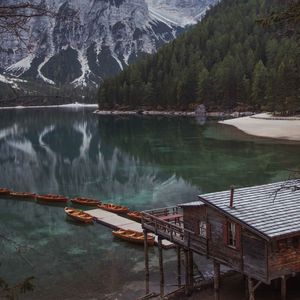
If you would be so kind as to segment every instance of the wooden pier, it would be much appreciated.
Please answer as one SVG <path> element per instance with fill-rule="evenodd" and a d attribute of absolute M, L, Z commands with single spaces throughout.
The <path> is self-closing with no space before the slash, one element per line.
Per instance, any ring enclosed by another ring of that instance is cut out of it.
<path fill-rule="evenodd" d="M 115 230 L 122 229 L 126 230 L 128 229 L 143 233 L 142 225 L 139 223 L 135 221 L 116 214 L 102 209 L 97 208 L 99 209 L 95 209 L 84 211 L 88 213 L 93 216 L 96 222 L 106 226 Z M 173 243 L 167 240 L 163 240 L 162 246 L 165 250 L 166 249 L 174 248 L 175 246 Z M 155 238 L 155 244 L 158 245 L 158 236 L 153 234 Z"/>

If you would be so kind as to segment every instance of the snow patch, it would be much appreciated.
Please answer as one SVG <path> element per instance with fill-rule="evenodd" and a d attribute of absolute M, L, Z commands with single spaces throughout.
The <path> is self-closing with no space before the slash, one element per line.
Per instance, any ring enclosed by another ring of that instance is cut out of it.
<path fill-rule="evenodd" d="M 201 20 L 210 6 L 216 4 L 219 0 L 205 0 L 201 1 L 181 0 L 146 0 L 148 7 L 149 12 L 152 19 L 156 19 L 167 24 L 176 25 L 182 27 L 195 24 L 200 20 Z"/>
<path fill-rule="evenodd" d="M 22 59 L 16 63 L 12 65 L 7 68 L 6 67 L 6 71 L 10 72 L 14 72 L 18 73 L 18 76 L 22 75 L 25 72 L 29 69 L 30 69 L 32 62 L 35 56 L 33 55 L 35 54 L 29 54 L 28 56 Z"/>
<path fill-rule="evenodd" d="M 149 14 L 150 18 L 154 21 L 158 21 L 163 23 L 169 27 L 170 28 L 172 28 L 171 24 L 175 25 L 176 26 L 180 26 L 180 24 L 163 16 L 157 12 L 152 9 L 149 8 Z"/>
<path fill-rule="evenodd" d="M 28 81 L 16 78 L 8 77 L 7 77 L 3 75 L 0 74 L 0 82 L 2 82 L 8 84 L 12 86 L 12 88 L 16 89 L 20 89 L 20 86 L 19 88 L 18 83 L 24 83 Z"/>
<path fill-rule="evenodd" d="M 86 79 L 87 77 L 91 72 L 90 68 L 89 67 L 87 56 L 81 51 L 77 50 L 78 56 L 78 60 L 81 66 L 81 72 L 82 72 L 81 76 L 72 81 L 71 84 L 72 84 L 76 87 L 81 86 L 86 87 L 87 85 Z"/>
<path fill-rule="evenodd" d="M 41 71 L 42 67 L 49 61 L 52 56 L 53 55 L 50 55 L 46 57 L 43 62 L 39 65 L 37 70 L 38 72 L 38 78 L 40 78 L 47 83 L 53 85 L 55 85 L 55 82 L 48 78 L 43 75 Z"/>
<path fill-rule="evenodd" d="M 118 57 L 114 54 L 112 54 L 112 57 L 116 60 L 119 65 L 121 70 L 123 71 L 123 66 L 121 62 Z"/>

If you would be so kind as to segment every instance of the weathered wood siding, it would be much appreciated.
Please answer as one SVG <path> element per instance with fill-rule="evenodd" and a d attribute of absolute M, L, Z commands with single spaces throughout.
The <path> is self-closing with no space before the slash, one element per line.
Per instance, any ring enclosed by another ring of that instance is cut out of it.
<path fill-rule="evenodd" d="M 242 239 L 243 261 L 243 270 L 245 274 L 253 278 L 263 281 L 268 282 L 268 267 L 267 250 L 267 246 L 266 241 L 259 237 L 244 229 L 242 232 Z"/>
<path fill-rule="evenodd" d="M 269 247 L 269 275 L 270 279 L 278 278 L 283 275 L 289 275 L 300 271 L 300 236 L 291 238 L 279 241 L 274 241 Z"/>
<path fill-rule="evenodd" d="M 224 236 L 224 227 L 229 219 L 224 215 L 212 208 L 204 206 L 200 207 L 187 207 L 183 209 L 183 213 L 184 227 L 196 233 L 195 235 L 199 234 L 199 221 L 206 220 L 209 225 L 208 228 L 208 237 L 207 246 L 204 254 L 208 254 L 209 257 L 217 259 L 235 270 L 250 276 L 253 278 L 266 282 L 268 281 L 268 269 L 267 246 L 265 241 L 260 237 L 241 227 L 240 230 L 240 244 L 237 250 L 226 244 Z"/>
<path fill-rule="evenodd" d="M 226 245 L 224 239 L 224 226 L 226 223 L 226 217 L 217 211 L 211 208 L 207 208 L 207 220 L 210 225 L 211 234 L 210 235 L 208 251 L 210 256 L 214 257 L 222 261 L 234 269 L 240 271 L 242 270 L 242 257 L 241 250 L 234 249 Z"/>
<path fill-rule="evenodd" d="M 192 250 L 204 255 L 206 254 L 207 250 L 207 240 L 199 235 L 199 222 L 201 221 L 205 221 L 206 219 L 206 209 L 205 205 L 200 207 L 188 207 L 183 209 L 183 216 L 184 228 L 194 232 L 193 236 L 187 237 L 186 236 L 187 240 L 189 238 L 190 245 L 189 246 Z"/>
<path fill-rule="evenodd" d="M 187 207 L 183 209 L 183 216 L 184 228 L 192 231 L 196 233 L 197 234 L 199 234 L 199 230 L 198 225 L 200 220 L 205 221 L 206 209 L 205 205 L 200 207 Z"/>

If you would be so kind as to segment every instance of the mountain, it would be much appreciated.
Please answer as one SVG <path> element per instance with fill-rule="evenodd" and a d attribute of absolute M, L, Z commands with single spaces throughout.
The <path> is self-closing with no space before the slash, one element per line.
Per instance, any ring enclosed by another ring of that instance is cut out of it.
<path fill-rule="evenodd" d="M 146 57 L 135 64 L 130 66 L 113 79 L 106 79 L 100 88 L 98 95 L 100 109 L 107 109 L 164 109 L 191 110 L 203 102 L 209 110 L 223 111 L 228 109 L 253 110 L 267 110 L 291 113 L 300 111 L 300 92 L 299 88 L 300 76 L 300 54 L 299 37 L 295 31 L 285 30 L 284 24 L 274 24 L 268 27 L 264 27 L 259 20 L 264 20 L 267 15 L 275 16 L 277 12 L 285 11 L 287 5 L 281 1 L 250 0 L 246 1 L 224 0 L 209 11 L 201 22 L 175 40 L 161 48 L 155 55 Z"/>
<path fill-rule="evenodd" d="M 154 53 L 162 45 L 170 41 L 179 35 L 187 25 L 195 24 L 204 14 L 209 7 L 214 4 L 217 0 L 194 0 L 190 1 L 168 0 L 42 0 L 45 5 L 58 13 L 55 19 L 45 17 L 32 19 L 24 36 L 25 43 L 7 35 L 3 40 L 0 53 L 1 82 L 22 79 L 31 80 L 36 79 L 40 82 L 55 87 L 69 85 L 73 87 L 96 87 L 101 80 L 116 74 L 145 53 Z M 65 16 L 76 16 L 71 19 Z M 41 0 L 35 0 L 37 4 Z M 10 78 L 6 76 L 16 76 Z"/>

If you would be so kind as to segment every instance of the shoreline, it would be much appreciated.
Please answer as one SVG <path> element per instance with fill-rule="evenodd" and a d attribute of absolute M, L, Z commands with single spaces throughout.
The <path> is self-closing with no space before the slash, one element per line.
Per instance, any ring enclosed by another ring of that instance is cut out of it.
<path fill-rule="evenodd" d="M 0 110 L 19 109 L 27 109 L 46 108 L 90 108 L 97 108 L 98 106 L 98 104 L 92 104 L 75 102 L 73 103 L 66 104 L 52 105 L 46 105 L 28 106 L 8 106 L 0 107 Z"/>
<path fill-rule="evenodd" d="M 282 140 L 296 141 L 300 142 L 300 116 L 290 117 L 274 117 L 267 113 L 256 114 L 256 115 L 225 120 L 218 122 L 221 124 L 233 126 L 238 129 L 249 135 L 265 138 L 279 139 Z"/>
<path fill-rule="evenodd" d="M 154 116 L 181 116 L 196 117 L 203 118 L 207 117 L 224 118 L 234 117 L 249 116 L 254 114 L 251 112 L 242 112 L 240 113 L 236 112 L 232 113 L 218 112 L 208 112 L 204 115 L 199 115 L 194 111 L 187 111 L 165 110 L 112 110 L 98 110 L 98 109 L 94 111 L 94 114 L 103 115 L 133 115 Z"/>

